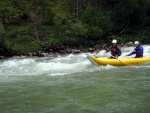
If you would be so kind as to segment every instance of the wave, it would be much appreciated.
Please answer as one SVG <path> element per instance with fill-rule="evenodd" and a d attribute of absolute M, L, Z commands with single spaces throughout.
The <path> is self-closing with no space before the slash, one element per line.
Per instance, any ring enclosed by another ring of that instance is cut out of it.
<path fill-rule="evenodd" d="M 100 71 L 114 69 L 120 68 L 121 67 L 109 66 L 111 65 L 103 66 L 96 66 L 92 65 L 86 57 L 86 54 L 88 53 L 82 53 L 80 54 L 72 54 L 55 57 L 36 58 L 15 59 L 11 59 L 5 60 L 0 62 L 0 78 L 4 78 L 25 76 L 38 76 L 42 75 L 53 76 L 59 76 L 72 74 L 88 72 Z M 103 50 L 93 53 L 89 53 L 100 57 L 109 57 L 110 55 L 110 53 L 105 53 L 105 50 Z M 123 53 L 121 57 L 122 57 L 126 56 L 124 55 L 132 51 L 134 47 L 123 47 L 122 49 Z M 147 63 L 143 65 L 132 66 L 129 68 L 148 68 L 150 67 L 150 63 Z M 147 56 L 149 55 L 150 51 L 150 46 L 146 45 L 143 46 L 145 51 L 144 55 Z"/>

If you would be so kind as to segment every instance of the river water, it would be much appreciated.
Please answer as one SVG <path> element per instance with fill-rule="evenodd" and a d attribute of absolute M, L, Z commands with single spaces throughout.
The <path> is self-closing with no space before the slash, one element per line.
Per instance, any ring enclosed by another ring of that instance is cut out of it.
<path fill-rule="evenodd" d="M 55 57 L 36 58 L 14 59 L 1 60 L 0 63 L 0 113 L 146 113 L 150 112 L 150 63 L 146 63 L 138 65 L 118 67 L 112 66 L 97 66 L 90 63 L 86 57 L 87 52 L 80 54 L 72 54 Z M 103 49 L 102 51 L 93 54 L 100 57 L 106 57 L 110 56 L 110 53 L 105 54 Z M 133 47 L 122 48 L 123 53 L 122 57 L 133 50 Z M 145 56 L 150 55 L 150 46 L 144 44 Z"/>

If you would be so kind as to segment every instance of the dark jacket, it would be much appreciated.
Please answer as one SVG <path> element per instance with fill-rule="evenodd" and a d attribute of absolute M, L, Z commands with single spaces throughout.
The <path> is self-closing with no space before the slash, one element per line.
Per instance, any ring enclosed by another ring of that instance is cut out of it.
<path fill-rule="evenodd" d="M 135 58 L 138 58 L 143 57 L 143 50 L 144 50 L 142 46 L 138 46 L 134 49 L 135 51 L 134 53 L 134 51 L 129 54 L 128 56 L 130 56 L 134 54 L 136 54 Z"/>
<path fill-rule="evenodd" d="M 121 46 L 116 45 L 115 46 L 111 46 L 107 49 L 106 53 L 107 52 L 111 51 L 111 55 L 113 56 L 117 56 L 115 55 L 120 56 L 122 53 L 120 47 Z"/>

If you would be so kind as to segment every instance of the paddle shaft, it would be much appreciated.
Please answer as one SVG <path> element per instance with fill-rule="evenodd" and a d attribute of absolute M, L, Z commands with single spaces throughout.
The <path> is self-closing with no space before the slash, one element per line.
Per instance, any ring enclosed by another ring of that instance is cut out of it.
<path fill-rule="evenodd" d="M 117 57 L 111 56 L 114 58 L 125 64 L 129 66 L 131 66 L 131 64 L 125 62 L 120 59 L 116 58 Z"/>

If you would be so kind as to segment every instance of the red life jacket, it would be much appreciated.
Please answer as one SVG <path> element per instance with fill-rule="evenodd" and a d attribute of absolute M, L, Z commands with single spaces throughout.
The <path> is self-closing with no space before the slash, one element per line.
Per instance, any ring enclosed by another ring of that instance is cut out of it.
<path fill-rule="evenodd" d="M 112 48 L 111 51 L 111 52 L 113 55 L 117 54 L 117 52 L 116 48 Z"/>

